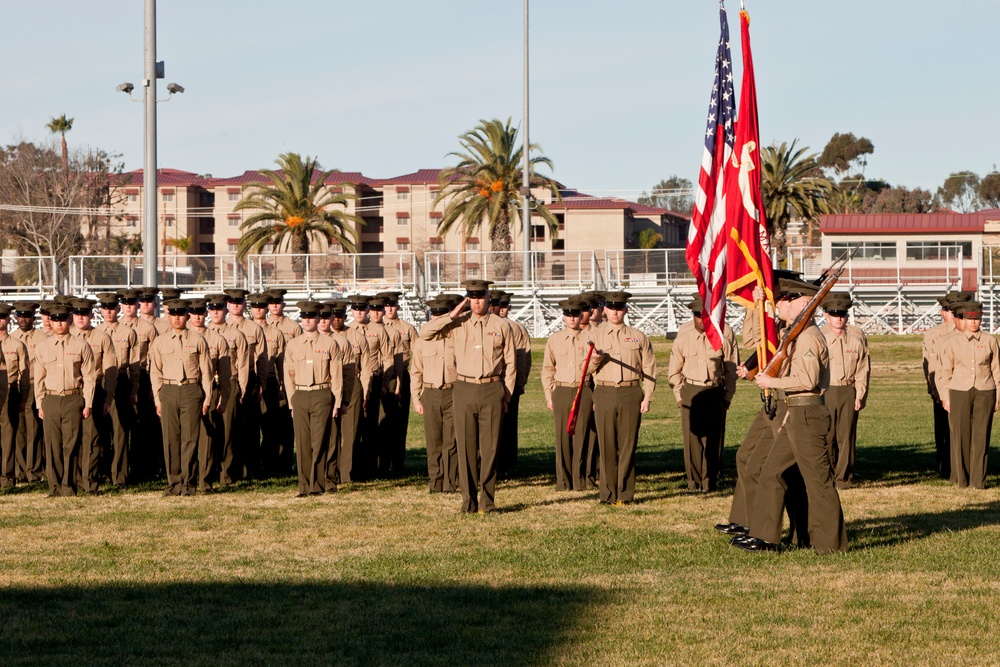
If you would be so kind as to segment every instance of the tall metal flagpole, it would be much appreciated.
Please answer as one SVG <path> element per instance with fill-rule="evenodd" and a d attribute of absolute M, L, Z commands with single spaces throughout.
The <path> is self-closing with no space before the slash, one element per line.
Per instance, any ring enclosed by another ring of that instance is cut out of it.
<path fill-rule="evenodd" d="M 523 153 L 522 194 L 523 198 L 522 221 L 523 248 L 524 252 L 523 263 L 523 280 L 527 289 L 531 276 L 529 259 L 530 255 L 530 205 L 529 148 L 529 9 L 529 0 L 524 0 L 524 37 L 523 108 Z"/>
<path fill-rule="evenodd" d="M 143 81 L 144 93 L 145 128 L 144 134 L 143 211 L 143 286 L 148 287 L 156 287 L 158 234 L 157 227 L 157 158 L 156 149 L 157 143 L 156 88 L 156 19 L 155 0 L 145 0 L 145 24 L 144 77 Z"/>

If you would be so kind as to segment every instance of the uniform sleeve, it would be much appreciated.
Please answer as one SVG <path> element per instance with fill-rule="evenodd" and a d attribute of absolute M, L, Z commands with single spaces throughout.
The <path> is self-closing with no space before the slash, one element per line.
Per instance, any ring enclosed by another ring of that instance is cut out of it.
<path fill-rule="evenodd" d="M 371 351 L 366 338 L 362 335 L 358 335 L 360 339 L 359 348 L 360 376 L 361 387 L 362 386 L 363 401 L 366 401 L 371 392 L 373 379 Z"/>
<path fill-rule="evenodd" d="M 40 346 L 36 348 L 36 355 L 35 360 L 32 365 L 32 380 L 35 390 L 35 400 L 38 407 L 42 406 L 42 400 L 46 394 L 44 378 L 45 380 L 46 370 L 44 365 L 40 360 Z"/>
<path fill-rule="evenodd" d="M 419 331 L 420 338 L 424 340 L 432 340 L 447 337 L 453 327 L 463 319 L 464 315 L 459 318 L 454 320 L 447 316 L 441 317 L 430 321 L 423 325 Z"/>
<path fill-rule="evenodd" d="M 936 327 L 927 331 L 923 337 L 922 354 L 922 365 L 927 387 L 927 391 L 935 401 L 940 400 L 937 388 L 936 375 L 937 369 L 939 362 L 939 350 L 940 342 L 938 339 Z"/>
<path fill-rule="evenodd" d="M 682 387 L 684 383 L 683 369 L 684 363 L 684 336 L 679 336 L 674 342 L 669 359 L 668 368 L 668 376 L 667 381 L 673 392 L 677 402 L 682 401 L 681 397 Z"/>
<path fill-rule="evenodd" d="M 869 388 L 871 363 L 869 353 L 868 343 L 864 333 L 859 331 L 858 334 L 860 343 L 858 365 L 855 376 L 855 384 L 856 398 L 864 406 Z"/>
<path fill-rule="evenodd" d="M 556 363 L 553 343 L 557 339 L 553 336 L 548 339 L 545 346 L 543 356 L 543 364 L 541 372 L 541 382 L 546 403 L 551 403 L 554 389 Z"/>
<path fill-rule="evenodd" d="M 420 338 L 413 341 L 409 371 L 411 394 L 414 405 L 419 404 L 423 391 L 423 356 L 421 352 L 421 347 L 424 343 Z"/>
<path fill-rule="evenodd" d="M 286 341 L 283 334 L 276 327 L 274 329 L 276 340 L 276 352 L 274 360 L 275 370 L 275 376 L 279 385 L 279 396 L 283 395 L 287 398 L 285 391 L 284 368 L 285 361 Z"/>
<path fill-rule="evenodd" d="M 518 390 L 523 393 L 523 389 L 527 382 L 529 376 L 532 363 L 531 356 L 531 347 L 530 338 L 525 328 L 517 324 L 512 324 L 513 327 L 517 329 L 517 384 Z"/>
<path fill-rule="evenodd" d="M 642 370 L 643 374 L 642 383 L 644 398 L 645 401 L 651 401 L 654 393 L 656 380 L 656 370 L 655 357 L 651 342 L 643 333 L 644 345 L 642 349 Z"/>
<path fill-rule="evenodd" d="M 344 390 L 343 375 L 343 363 L 344 359 L 343 354 L 339 346 L 334 342 L 331 347 L 330 369 L 329 372 L 331 380 L 331 390 L 333 397 L 333 409 L 338 410 L 342 407 Z"/>
<path fill-rule="evenodd" d="M 161 403 L 160 397 L 163 384 L 163 374 L 161 344 L 168 339 L 155 339 L 151 345 L 148 353 L 149 359 L 149 371 L 155 406 L 160 407 Z"/>
<path fill-rule="evenodd" d="M 1000 349 L 995 338 L 991 334 L 989 337 L 992 353 L 991 364 L 991 371 L 995 387 L 1000 391 Z"/>
<path fill-rule="evenodd" d="M 759 316 L 756 308 L 750 308 L 745 310 L 742 329 L 742 344 L 746 349 L 756 350 L 760 338 L 759 329 Z"/>
<path fill-rule="evenodd" d="M 251 360 L 249 343 L 244 334 L 237 329 L 234 338 L 234 345 L 236 349 L 238 366 L 237 373 L 237 380 L 240 390 L 241 397 L 246 395 L 248 385 Z"/>
<path fill-rule="evenodd" d="M 122 328 L 127 334 L 129 350 L 129 357 L 127 361 L 129 374 L 132 384 L 132 397 L 137 397 L 141 364 L 140 349 L 139 339 L 137 334 L 133 329 L 122 326 Z"/>
<path fill-rule="evenodd" d="M 232 379 L 234 370 L 232 366 L 232 354 L 229 348 L 228 342 L 221 333 L 217 333 L 217 338 L 219 341 L 219 355 L 217 365 L 217 370 L 219 386 L 223 402 L 227 403 L 230 399 L 232 392 Z"/>
<path fill-rule="evenodd" d="M 503 379 L 505 390 L 504 403 L 508 402 L 516 389 L 517 371 L 517 366 L 516 349 L 513 338 L 510 331 L 506 331 L 503 337 L 503 356 L 504 360 Z"/>
<path fill-rule="evenodd" d="M 94 356 L 90 346 L 81 340 L 82 347 L 81 362 L 81 370 L 83 381 L 83 392 L 85 408 L 93 409 L 93 400 L 96 387 L 96 366 Z"/>
<path fill-rule="evenodd" d="M 294 347 L 286 346 L 281 357 L 281 367 L 283 371 L 282 382 L 285 389 L 285 394 L 290 407 L 292 399 L 295 392 L 295 369 L 294 356 L 295 354 Z"/>
<path fill-rule="evenodd" d="M 387 381 L 394 377 L 395 367 L 395 345 L 393 339 L 389 336 L 388 331 L 383 327 L 382 331 L 378 333 L 381 344 L 380 347 L 381 355 L 382 369 L 384 377 L 384 381 Z"/>
<path fill-rule="evenodd" d="M 18 386 L 20 393 L 21 401 L 26 401 L 31 387 L 31 365 L 28 350 L 25 344 L 21 341 L 17 339 L 13 339 L 18 346 L 18 361 L 19 377 Z"/>
<path fill-rule="evenodd" d="M 935 386 L 939 400 L 949 400 L 950 387 L 954 374 L 955 362 L 954 351 L 952 347 L 952 335 L 938 342 L 939 346 L 937 350 L 936 364 L 934 374 L 935 382 Z"/>
<path fill-rule="evenodd" d="M 209 347 L 205 339 L 195 333 L 192 337 L 196 338 L 196 343 L 199 353 L 199 363 L 201 378 L 201 385 L 205 396 L 203 406 L 210 407 L 212 391 L 213 374 Z"/>

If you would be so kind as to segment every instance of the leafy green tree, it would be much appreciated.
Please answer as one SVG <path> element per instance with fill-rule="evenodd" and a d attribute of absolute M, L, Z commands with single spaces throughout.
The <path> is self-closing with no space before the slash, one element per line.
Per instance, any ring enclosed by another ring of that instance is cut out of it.
<path fill-rule="evenodd" d="M 819 215 L 830 212 L 828 200 L 835 187 L 833 183 L 822 176 L 814 154 L 806 155 L 808 148 L 796 149 L 796 140 L 789 145 L 785 142 L 764 148 L 761 152 L 761 191 L 766 213 L 767 223 L 776 249 L 783 253 L 788 222 L 794 217 L 805 220 L 808 227 L 811 242 Z"/>
<path fill-rule="evenodd" d="M 69 165 L 69 160 L 68 147 L 66 139 L 66 133 L 72 129 L 74 118 L 68 118 L 63 113 L 60 117 L 54 118 L 45 126 L 54 134 L 59 134 L 61 139 L 62 169 L 64 173 L 68 175 Z"/>
<path fill-rule="evenodd" d="M 966 213 L 978 210 L 983 206 L 979 196 L 980 177 L 972 171 L 962 171 L 951 174 L 937 190 L 935 195 L 939 205 L 962 213 Z"/>
<path fill-rule="evenodd" d="M 908 213 L 927 213 L 934 210 L 933 195 L 929 191 L 919 188 L 911 189 L 901 186 L 881 189 L 879 192 L 871 191 L 865 194 L 862 207 L 859 212 L 877 214 Z"/>
<path fill-rule="evenodd" d="M 634 232 L 632 236 L 637 248 L 643 250 L 649 250 L 659 248 L 663 240 L 663 236 L 653 228 L 647 228 Z M 643 252 L 644 269 L 644 273 L 649 273 L 649 252 Z"/>
<path fill-rule="evenodd" d="M 353 225 L 364 225 L 363 219 L 340 208 L 350 200 L 356 199 L 356 195 L 337 192 L 325 185 L 326 180 L 337 170 L 321 171 L 315 158 L 303 158 L 295 153 L 284 153 L 276 160 L 279 170 L 261 170 L 264 181 L 245 185 L 242 199 L 234 207 L 234 211 L 250 211 L 249 215 L 241 225 L 242 235 L 237 246 L 237 257 L 242 260 L 250 253 L 260 253 L 269 243 L 275 252 L 290 252 L 298 256 L 292 259 L 293 270 L 300 279 L 304 275 L 306 263 L 305 256 L 315 242 L 339 243 L 345 251 L 354 253 L 356 234 Z"/>
<path fill-rule="evenodd" d="M 456 166 L 442 170 L 440 177 L 440 190 L 434 204 L 447 201 L 437 232 L 444 234 L 459 223 L 463 239 L 477 234 L 485 221 L 491 241 L 494 268 L 498 277 L 506 278 L 511 269 L 512 222 L 521 223 L 523 196 L 521 192 L 523 153 L 517 130 L 509 119 L 504 123 L 497 119 L 481 121 L 475 129 L 460 136 L 462 151 L 449 153 L 460 160 Z M 535 168 L 541 165 L 552 168 L 551 159 L 540 155 L 529 158 L 529 188 L 548 190 L 556 200 L 562 200 L 558 184 L 550 178 L 538 174 Z M 531 211 L 545 221 L 553 238 L 558 234 L 558 221 L 545 205 L 529 192 Z M 530 144 L 529 154 L 540 150 L 539 146 Z"/>
<path fill-rule="evenodd" d="M 854 169 L 862 173 L 867 163 L 867 156 L 874 152 L 874 145 L 870 140 L 864 137 L 857 138 L 853 133 L 835 133 L 825 147 L 822 153 L 816 161 L 819 166 L 832 172 L 838 176 L 845 174 Z"/>
<path fill-rule="evenodd" d="M 984 206 L 991 208 L 1000 208 L 1000 173 L 994 171 L 983 177 L 979 185 L 979 197 Z"/>
<path fill-rule="evenodd" d="M 648 193 L 644 191 L 638 199 L 639 204 L 661 208 L 687 215 L 692 214 L 694 202 L 693 187 L 691 180 L 673 175 L 667 179 L 662 180 Z"/>

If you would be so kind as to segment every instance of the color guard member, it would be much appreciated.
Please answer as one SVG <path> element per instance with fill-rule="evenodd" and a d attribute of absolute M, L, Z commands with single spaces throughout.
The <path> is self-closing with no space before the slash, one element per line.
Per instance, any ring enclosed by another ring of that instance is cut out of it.
<path fill-rule="evenodd" d="M 24 343 L 8 334 L 8 324 L 14 307 L 7 304 L 0 304 L 0 489 L 14 489 L 17 479 L 17 456 L 16 452 L 17 434 L 20 415 L 25 412 L 25 397 L 29 396 L 30 373 L 29 360 L 29 353 Z"/>

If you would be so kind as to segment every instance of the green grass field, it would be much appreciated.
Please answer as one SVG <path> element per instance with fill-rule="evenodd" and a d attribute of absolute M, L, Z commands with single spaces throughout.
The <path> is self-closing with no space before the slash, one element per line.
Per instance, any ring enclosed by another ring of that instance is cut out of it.
<path fill-rule="evenodd" d="M 600 506 L 595 492 L 556 492 L 551 424 L 538 380 L 543 341 L 536 341 L 534 379 L 522 401 L 520 477 L 497 488 L 498 514 L 461 516 L 458 496 L 427 494 L 420 417 L 411 416 L 408 479 L 352 485 L 331 496 L 296 500 L 292 478 L 238 487 L 212 497 L 164 498 L 154 486 L 95 497 L 50 500 L 39 487 L 0 497 L 0 665 L 172 665 L 517 665 L 996 664 L 1000 614 L 1000 490 L 958 490 L 934 475 L 931 415 L 919 368 L 920 339 L 874 337 L 871 399 L 860 420 L 857 465 L 862 484 L 841 494 L 851 544 L 848 554 L 822 556 L 803 550 L 751 555 L 733 548 L 712 527 L 726 518 L 730 502 L 735 447 L 759 405 L 758 391 L 742 382 L 729 417 L 726 455 L 727 481 L 716 494 L 689 494 L 684 480 L 678 413 L 664 381 L 641 430 L 637 504 L 625 507 Z M 669 343 L 656 340 L 661 379 L 665 374 Z"/>

